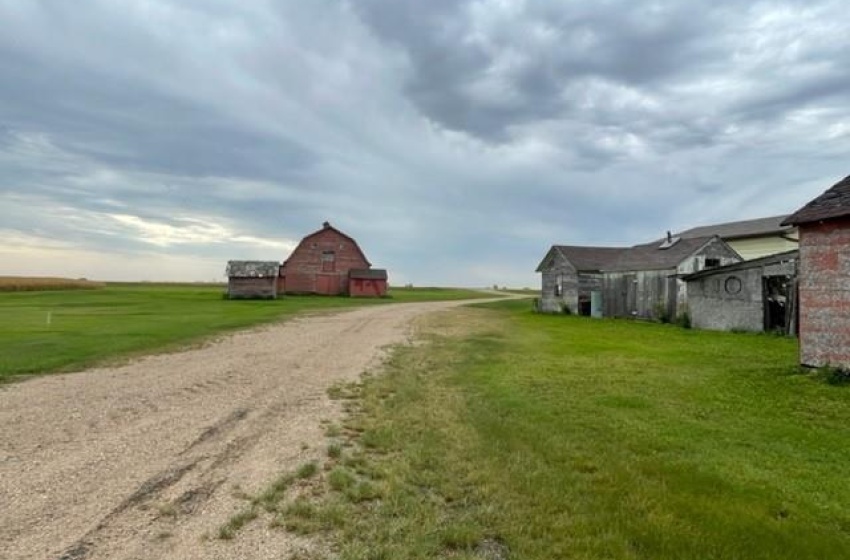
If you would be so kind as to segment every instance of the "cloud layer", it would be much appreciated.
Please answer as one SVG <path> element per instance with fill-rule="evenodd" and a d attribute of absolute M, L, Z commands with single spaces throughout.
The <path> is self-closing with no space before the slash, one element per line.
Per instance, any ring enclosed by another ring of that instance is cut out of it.
<path fill-rule="evenodd" d="M 298 239 L 328 220 L 358 239 L 372 262 L 388 268 L 395 283 L 486 285 L 533 285 L 533 268 L 551 243 L 635 243 L 658 237 L 664 230 L 790 212 L 849 173 L 845 161 L 850 145 L 850 50 L 844 4 L 836 1 L 715 2 L 701 7 L 674 1 L 539 2 L 512 0 L 380 0 L 295 2 L 264 0 L 165 0 L 0 2 L 0 230 L 4 231 L 0 274 L 44 273 L 111 279 L 220 279 L 228 258 L 284 259 Z"/>

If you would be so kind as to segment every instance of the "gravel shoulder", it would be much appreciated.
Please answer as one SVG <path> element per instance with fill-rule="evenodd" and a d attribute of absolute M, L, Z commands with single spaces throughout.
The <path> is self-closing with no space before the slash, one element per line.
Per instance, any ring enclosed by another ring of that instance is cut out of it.
<path fill-rule="evenodd" d="M 182 352 L 150 356 L 124 366 L 40 378 L 0 387 L 0 557 L 4 560 L 43 559 L 187 559 L 286 558 L 302 545 L 296 537 L 254 522 L 230 542 L 216 539 L 218 528 L 245 505 L 235 494 L 260 490 L 279 474 L 321 456 L 325 448 L 322 421 L 337 418 L 341 412 L 325 391 L 334 383 L 356 380 L 360 374 L 378 366 L 386 346 L 409 341 L 412 321 L 422 314 L 452 308 L 464 302 L 434 302 L 367 307 L 331 315 L 308 316 L 240 333 Z"/>

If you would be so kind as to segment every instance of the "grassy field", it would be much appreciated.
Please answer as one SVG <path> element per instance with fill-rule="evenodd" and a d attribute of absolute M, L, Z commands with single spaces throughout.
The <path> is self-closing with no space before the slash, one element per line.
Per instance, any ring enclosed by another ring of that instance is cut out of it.
<path fill-rule="evenodd" d="M 429 288 L 392 290 L 391 297 L 379 300 L 321 297 L 287 297 L 272 301 L 230 301 L 222 298 L 223 288 L 219 286 L 138 284 L 134 285 L 112 285 L 96 290 L 62 291 L 36 291 L 0 293 L 0 382 L 20 375 L 74 370 L 115 358 L 124 358 L 140 353 L 174 348 L 221 332 L 264 322 L 279 320 L 295 313 L 333 308 L 401 302 L 488 297 L 481 293 L 468 290 Z"/>
<path fill-rule="evenodd" d="M 346 400 L 350 415 L 343 425 L 328 427 L 328 454 L 307 492 L 267 492 L 264 504 L 274 523 L 297 533 L 326 534 L 343 559 L 421 559 L 432 558 L 548 560 L 558 558 L 605 559 L 817 559 L 850 557 L 850 484 L 846 483 L 850 454 L 850 387 L 829 384 L 821 373 L 804 373 L 796 367 L 796 342 L 775 336 L 691 331 L 668 325 L 531 314 L 526 301 L 509 301 L 430 319 L 423 329 L 428 344 L 398 349 L 385 372 L 356 386 L 336 388 L 331 395 Z"/>

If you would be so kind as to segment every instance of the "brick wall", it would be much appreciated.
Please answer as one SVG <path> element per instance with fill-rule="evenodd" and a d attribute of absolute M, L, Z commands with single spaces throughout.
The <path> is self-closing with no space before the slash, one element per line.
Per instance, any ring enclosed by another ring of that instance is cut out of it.
<path fill-rule="evenodd" d="M 850 219 L 830 220 L 823 223 L 803 225 L 800 229 L 800 263 L 799 280 L 800 312 L 800 362 L 805 365 L 818 367 L 828 365 L 837 367 L 850 368 Z"/>

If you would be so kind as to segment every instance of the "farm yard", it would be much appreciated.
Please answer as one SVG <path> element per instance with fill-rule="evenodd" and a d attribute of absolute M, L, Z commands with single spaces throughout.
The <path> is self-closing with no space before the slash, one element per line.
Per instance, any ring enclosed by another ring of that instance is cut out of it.
<path fill-rule="evenodd" d="M 0 382 L 22 375 L 61 371 L 72 371 L 107 360 L 114 361 L 152 351 L 172 350 L 216 334 L 261 323 L 277 321 L 298 313 L 367 305 L 419 301 L 473 299 L 487 296 L 479 291 L 441 288 L 394 288 L 387 298 L 370 300 L 293 296 L 274 301 L 230 301 L 223 299 L 224 287 L 212 284 L 112 284 L 98 289 L 66 291 L 42 291 L 43 282 L 18 279 L 7 284 L 18 286 L 18 291 L 0 294 Z M 52 285 L 66 286 L 73 281 L 57 282 Z"/>
<path fill-rule="evenodd" d="M 472 0 L 453 2 L 155 1 L 133 2 L 0 2 L 0 185 L 0 560 L 850 560 L 850 174 L 849 12 L 843 2 L 603 2 Z"/>
<path fill-rule="evenodd" d="M 128 363 L 70 374 L 47 375 L 0 387 L 0 538 L 4 559 L 53 558 L 277 558 L 292 547 L 292 537 L 282 533 L 269 537 L 261 524 L 252 541 L 249 530 L 237 544 L 217 540 L 217 530 L 242 504 L 241 495 L 259 488 L 299 462 L 319 457 L 323 449 L 322 420 L 333 420 L 339 413 L 325 392 L 336 382 L 355 381 L 362 372 L 378 365 L 385 346 L 407 341 L 409 321 L 420 314 L 457 305 L 451 301 L 421 301 L 409 304 L 365 305 L 339 313 L 346 299 L 310 298 L 257 302 L 229 302 L 207 289 L 145 286 L 111 288 L 84 294 L 101 300 L 81 299 L 77 291 L 60 300 L 13 298 L 4 300 L 8 317 L 24 315 L 24 309 L 54 309 L 53 327 L 68 320 L 67 330 L 50 343 L 66 349 L 66 364 L 81 359 L 74 351 L 76 340 L 93 347 L 115 338 L 140 336 L 149 350 L 167 338 L 151 335 L 159 327 L 174 334 L 191 329 L 194 336 L 263 319 L 269 324 L 180 351 L 141 358 Z M 22 333 L 2 354 L 39 353 L 45 346 L 28 346 Z M 471 296 L 462 290 L 414 290 L 419 298 Z M 98 305 L 106 316 L 96 333 L 86 315 L 97 315 Z M 75 301 L 63 319 L 59 302 Z M 323 312 L 291 316 L 297 309 Z M 236 316 L 229 323 L 223 320 L 228 311 Z M 125 352 L 131 345 L 108 348 Z M 290 320 L 271 322 L 288 314 Z"/>
<path fill-rule="evenodd" d="M 747 558 L 845 558 L 850 556 L 850 490 L 843 475 L 850 458 L 847 445 L 850 390 L 824 372 L 806 372 L 797 368 L 794 340 L 770 335 L 691 331 L 660 324 L 530 314 L 523 301 L 507 301 L 431 316 L 420 322 L 420 335 L 430 343 L 397 350 L 385 374 L 337 391 L 339 397 L 358 404 L 335 440 L 351 446 L 328 463 L 331 474 L 317 484 L 325 498 L 282 506 L 281 523 L 310 531 L 332 530 L 342 542 L 340 558 L 587 558 L 610 559 Z M 371 485 L 375 501 L 364 501 L 347 480 Z"/>
<path fill-rule="evenodd" d="M 850 553 L 848 490 L 842 474 L 850 456 L 845 445 L 850 395 L 841 378 L 797 368 L 795 340 L 771 335 L 691 331 L 660 324 L 532 313 L 527 298 L 463 306 L 461 300 L 390 306 L 367 302 L 466 297 L 468 292 L 407 290 L 386 301 L 307 297 L 258 302 L 221 300 L 213 288 L 112 286 L 99 291 L 67 293 L 78 305 L 59 306 L 61 293 L 13 294 L 33 298 L 2 299 L 6 314 L 30 310 L 39 320 L 49 307 L 56 315 L 51 326 L 76 325 L 64 336 L 73 340 L 94 327 L 69 310 L 100 309 L 113 323 L 87 335 L 98 340 L 123 323 L 125 336 L 156 331 L 188 333 L 184 342 L 257 321 L 269 324 L 190 349 L 69 375 L 52 375 L 0 387 L 0 515 L 5 521 L 0 534 L 10 558 L 313 558 L 524 558 L 839 558 Z M 119 348 L 123 357 L 163 345 L 166 335 Z M 303 315 L 357 302 L 360 308 Z M 26 353 L 21 334 L 13 353 Z M 71 353 L 60 367 L 82 358 Z M 33 319 L 33 333 L 47 326 Z M 103 363 L 105 354 L 85 358 Z"/>

